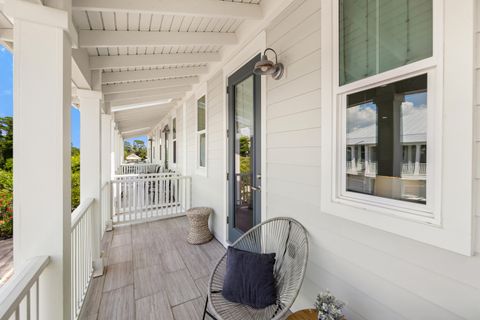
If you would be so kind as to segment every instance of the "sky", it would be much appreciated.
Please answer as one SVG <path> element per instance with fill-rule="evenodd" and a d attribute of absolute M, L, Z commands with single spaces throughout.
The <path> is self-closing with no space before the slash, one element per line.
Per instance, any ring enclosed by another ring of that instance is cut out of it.
<path fill-rule="evenodd" d="M 132 145 L 133 145 L 134 140 L 142 140 L 144 143 L 146 147 L 148 145 L 147 141 L 148 143 L 148 137 L 146 136 L 141 136 L 132 138 L 124 140 L 127 141 Z"/>
<path fill-rule="evenodd" d="M 13 116 L 13 98 L 12 94 L 13 90 L 13 63 L 12 54 L 0 44 L 0 117 Z M 71 133 L 72 145 L 79 148 L 80 146 L 80 111 L 73 107 L 71 109 Z"/>
<path fill-rule="evenodd" d="M 377 106 L 373 102 L 369 102 L 357 106 L 348 108 L 347 111 L 347 133 L 360 129 L 368 127 L 377 123 Z M 420 92 L 418 93 L 409 94 L 404 96 L 404 102 L 401 106 L 402 117 L 418 112 L 423 112 L 427 105 L 427 92 Z"/>

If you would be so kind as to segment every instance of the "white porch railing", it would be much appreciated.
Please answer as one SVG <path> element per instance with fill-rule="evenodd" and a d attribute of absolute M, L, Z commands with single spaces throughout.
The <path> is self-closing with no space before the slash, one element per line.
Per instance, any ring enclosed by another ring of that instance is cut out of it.
<path fill-rule="evenodd" d="M 40 278 L 43 271 L 50 262 L 50 258 L 47 256 L 42 256 L 31 259 L 12 279 L 10 279 L 2 290 L 0 298 L 0 320 L 16 319 L 24 319 L 28 320 L 33 319 L 39 319 L 40 316 L 39 311 L 39 292 Z"/>
<path fill-rule="evenodd" d="M 377 162 L 368 162 L 365 167 L 365 175 L 368 176 L 376 176 L 377 172 Z"/>
<path fill-rule="evenodd" d="M 362 162 L 356 163 L 353 161 L 346 161 L 346 173 L 354 175 L 364 175 L 370 177 L 375 177 L 378 172 L 378 167 L 377 162 Z M 401 174 L 403 178 L 414 178 L 412 177 L 421 178 L 425 178 L 427 171 L 427 163 L 402 163 Z"/>
<path fill-rule="evenodd" d="M 71 308 L 71 319 L 76 319 L 79 315 L 93 272 L 93 235 L 94 230 L 93 225 L 93 211 L 94 199 L 88 199 L 80 204 L 72 214 L 71 233 Z"/>
<path fill-rule="evenodd" d="M 138 164 L 121 164 L 117 171 L 117 174 L 143 174 L 156 173 L 157 169 L 161 166 L 160 165 L 152 163 L 142 163 Z"/>
<path fill-rule="evenodd" d="M 138 178 L 146 179 L 162 177 L 165 178 L 178 177 L 182 175 L 180 173 L 172 172 L 166 172 L 164 173 L 158 173 L 138 174 L 128 174 L 116 175 L 111 179 L 116 180 L 128 180 Z"/>
<path fill-rule="evenodd" d="M 186 210 L 190 208 L 191 204 L 191 178 L 177 174 L 156 174 L 151 175 L 143 175 L 124 177 L 115 177 L 112 181 L 113 209 L 113 223 L 118 224 L 134 222 L 175 216 L 184 214 Z"/>

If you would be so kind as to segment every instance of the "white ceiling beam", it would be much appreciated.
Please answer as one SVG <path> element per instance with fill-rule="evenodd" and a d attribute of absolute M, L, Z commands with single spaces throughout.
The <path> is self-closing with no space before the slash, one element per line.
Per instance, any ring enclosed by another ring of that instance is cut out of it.
<path fill-rule="evenodd" d="M 86 49 L 72 49 L 72 81 L 78 89 L 91 89 L 92 72 L 89 68 L 89 58 L 88 53 Z"/>
<path fill-rule="evenodd" d="M 183 94 L 180 94 L 176 93 L 178 94 L 164 95 L 154 96 L 142 98 L 135 98 L 123 100 L 119 100 L 111 102 L 110 105 L 112 108 L 126 107 L 138 105 L 157 105 L 161 103 L 155 103 L 153 102 L 158 102 L 163 100 L 171 100 L 173 101 L 182 97 L 183 97 Z"/>
<path fill-rule="evenodd" d="M 146 135 L 150 132 L 151 128 L 152 127 L 148 127 L 147 129 L 142 128 L 140 129 L 127 131 L 125 132 L 121 132 L 123 138 L 127 139 L 140 136 Z"/>
<path fill-rule="evenodd" d="M 13 29 L 0 29 L 0 40 L 4 41 L 13 42 Z"/>
<path fill-rule="evenodd" d="M 118 121 L 123 122 L 123 124 L 140 122 L 137 124 L 141 125 L 142 121 L 149 121 L 153 119 L 151 118 L 156 118 L 161 117 L 174 107 L 174 104 L 169 104 L 167 105 L 159 105 L 153 106 L 146 108 L 137 109 L 115 112 L 115 119 Z M 149 110 L 142 110 L 147 109 Z M 146 125 L 143 126 L 147 127 Z"/>
<path fill-rule="evenodd" d="M 173 77 L 193 76 L 194 75 L 206 74 L 208 71 L 208 67 L 188 67 L 184 68 L 174 68 L 158 69 L 144 70 L 134 71 L 112 72 L 107 72 L 103 74 L 102 79 L 102 83 L 105 84 L 123 82 L 133 81 L 152 80 Z"/>
<path fill-rule="evenodd" d="M 200 78 L 196 77 L 192 77 L 173 79 L 158 80 L 143 82 L 139 82 L 122 84 L 104 85 L 102 87 L 102 93 L 107 94 L 120 93 L 146 90 L 158 88 L 165 88 L 183 86 L 197 84 Z"/>
<path fill-rule="evenodd" d="M 146 133 L 150 131 L 152 127 L 153 127 L 160 121 L 162 117 L 155 117 L 155 118 L 149 121 L 143 121 L 131 123 L 126 123 L 122 121 L 118 121 L 118 128 L 122 135 L 130 137 L 134 137 L 143 135 L 142 132 Z M 145 132 L 144 130 L 140 131 L 139 128 L 147 128 L 148 126 L 149 130 Z M 125 135 L 124 132 L 132 132 L 129 134 Z"/>
<path fill-rule="evenodd" d="M 85 48 L 98 48 L 121 47 L 150 47 L 184 45 L 232 45 L 237 43 L 237 38 L 235 33 L 205 32 L 160 32 L 138 31 L 114 31 L 92 30 L 81 30 L 79 33 L 79 46 Z"/>
<path fill-rule="evenodd" d="M 184 95 L 188 91 L 192 91 L 192 86 L 178 86 L 180 87 L 158 88 L 148 90 L 144 90 L 132 93 L 132 92 L 119 93 L 107 94 L 104 95 L 104 102 L 110 102 L 122 100 L 129 100 L 135 98 L 161 97 L 160 96 L 166 97 L 170 97 L 180 95 L 178 94 Z"/>
<path fill-rule="evenodd" d="M 109 56 L 94 56 L 90 57 L 90 69 L 108 69 L 117 68 L 140 67 L 144 67 L 179 64 L 196 63 L 204 63 L 220 61 L 221 57 L 219 53 L 181 53 L 177 54 L 164 54 L 142 55 L 131 55 Z"/>
<path fill-rule="evenodd" d="M 258 20 L 263 18 L 261 6 L 256 4 L 250 4 L 226 1 L 210 0 L 137 0 L 73 0 L 72 6 L 72 10 L 111 12 L 139 13 L 152 14 L 177 15 L 232 18 L 239 19 L 254 19 Z"/>

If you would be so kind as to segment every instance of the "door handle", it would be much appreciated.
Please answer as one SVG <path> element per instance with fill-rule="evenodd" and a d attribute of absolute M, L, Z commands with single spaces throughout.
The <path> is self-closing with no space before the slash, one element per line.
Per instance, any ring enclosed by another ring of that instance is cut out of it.
<path fill-rule="evenodd" d="M 261 192 L 261 188 L 259 187 L 251 186 L 251 189 L 254 191 Z"/>

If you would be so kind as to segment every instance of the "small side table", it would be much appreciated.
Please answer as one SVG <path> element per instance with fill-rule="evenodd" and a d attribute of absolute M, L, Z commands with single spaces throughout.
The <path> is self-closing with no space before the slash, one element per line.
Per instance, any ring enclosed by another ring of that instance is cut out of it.
<path fill-rule="evenodd" d="M 287 319 L 288 320 L 318 320 L 318 315 L 317 310 L 313 309 L 304 309 L 306 310 L 301 310 L 294 313 L 290 315 Z"/>
<path fill-rule="evenodd" d="M 191 244 L 202 244 L 210 241 L 213 237 L 209 229 L 208 224 L 209 216 L 213 213 L 213 209 L 205 207 L 198 207 L 189 209 L 186 214 L 189 221 L 190 227 L 187 239 L 187 242 Z"/>

